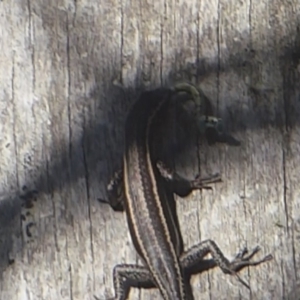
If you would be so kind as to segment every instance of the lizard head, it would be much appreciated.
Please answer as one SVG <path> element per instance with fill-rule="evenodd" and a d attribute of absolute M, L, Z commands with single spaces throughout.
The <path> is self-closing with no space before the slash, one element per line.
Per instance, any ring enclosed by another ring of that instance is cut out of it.
<path fill-rule="evenodd" d="M 222 120 L 223 119 L 212 116 L 201 116 L 198 120 L 198 129 L 199 129 L 201 133 L 205 134 L 207 140 L 210 145 L 217 143 L 223 143 L 227 144 L 231 146 L 240 146 L 241 142 L 236 139 L 225 131 L 224 125 Z"/>
<path fill-rule="evenodd" d="M 212 116 L 212 107 L 210 101 L 201 89 L 197 88 L 193 85 L 188 83 L 182 82 L 184 83 L 179 83 L 174 86 L 173 89 L 176 93 L 186 93 L 191 97 L 187 97 L 186 101 L 191 100 L 195 103 L 194 112 L 196 116 L 198 129 L 201 133 L 206 135 L 207 140 L 210 145 L 217 143 L 224 143 L 233 146 L 239 146 L 241 143 L 232 136 L 225 131 L 224 125 L 222 119 Z"/>

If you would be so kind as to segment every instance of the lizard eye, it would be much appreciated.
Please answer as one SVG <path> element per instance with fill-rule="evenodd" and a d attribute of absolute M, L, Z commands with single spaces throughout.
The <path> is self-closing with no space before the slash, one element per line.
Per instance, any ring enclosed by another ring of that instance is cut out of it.
<path fill-rule="evenodd" d="M 217 131 L 217 132 L 221 133 L 224 132 L 224 128 L 223 123 L 221 119 L 218 119 L 218 120 L 215 125 L 215 127 Z"/>
<path fill-rule="evenodd" d="M 223 124 L 222 119 L 214 117 L 208 117 L 206 126 L 208 127 L 206 128 L 214 128 L 218 133 L 223 132 L 224 128 Z"/>

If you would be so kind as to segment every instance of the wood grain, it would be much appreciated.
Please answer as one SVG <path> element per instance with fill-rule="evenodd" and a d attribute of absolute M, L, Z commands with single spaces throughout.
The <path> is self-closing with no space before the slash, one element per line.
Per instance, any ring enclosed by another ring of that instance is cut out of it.
<path fill-rule="evenodd" d="M 124 120 L 130 106 L 142 90 L 168 85 L 180 80 L 187 80 L 199 85 L 212 101 L 217 114 L 223 118 L 228 128 L 243 144 L 237 148 L 222 145 L 210 147 L 203 141 L 196 138 L 186 157 L 175 161 L 178 172 L 191 178 L 199 172 L 204 174 L 220 172 L 224 181 L 212 190 L 195 193 L 188 199 L 178 199 L 178 208 L 186 248 L 206 238 L 213 239 L 230 258 L 243 246 L 251 248 L 259 244 L 262 248 L 261 255 L 272 253 L 275 261 L 242 272 L 241 276 L 250 283 L 251 291 L 246 290 L 235 278 L 224 274 L 217 268 L 192 278 L 195 299 L 297 299 L 299 294 L 300 234 L 299 146 L 300 54 L 300 1 L 263 0 L 235 1 L 231 0 L 127 1 L 106 0 L 98 1 L 4 1 L 0 1 L 0 84 L 0 155 L 1 159 L 0 176 L 0 300 L 42 299 L 89 300 L 95 295 L 103 299 L 113 294 L 112 271 L 115 264 L 140 262 L 131 243 L 124 216 L 99 203 L 97 199 L 106 197 L 105 187 L 111 176 L 121 165 Z M 158 290 L 133 290 L 129 299 L 161 299 Z M 29 194 L 36 189 L 38 194 Z"/>

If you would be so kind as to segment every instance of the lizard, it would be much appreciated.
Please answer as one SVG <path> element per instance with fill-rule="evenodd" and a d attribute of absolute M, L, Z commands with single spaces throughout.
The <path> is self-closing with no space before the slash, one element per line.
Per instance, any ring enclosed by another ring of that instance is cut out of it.
<path fill-rule="evenodd" d="M 182 197 L 186 196 L 196 189 L 211 188 L 206 185 L 220 181 L 220 176 L 217 174 L 211 177 L 188 180 L 173 172 L 161 161 L 154 161 L 153 146 L 151 142 L 155 133 L 152 129 L 156 119 L 172 99 L 175 94 L 182 91 L 191 93 L 193 98 L 201 102 L 201 97 L 195 88 L 188 84 L 179 84 L 173 89 L 161 88 L 143 93 L 130 110 L 126 120 L 125 129 L 125 151 L 123 157 L 123 170 L 118 172 L 113 181 L 109 184 L 108 188 L 110 195 L 115 197 L 115 201 L 109 202 L 113 209 L 120 211 L 125 210 L 130 234 L 135 248 L 143 262 L 144 266 L 124 264 L 115 266 L 113 273 L 115 295 L 114 300 L 125 300 L 131 287 L 158 287 L 164 300 L 185 300 L 193 298 L 188 278 L 191 274 L 203 269 L 205 264 L 204 257 L 209 253 L 213 256 L 213 262 L 207 267 L 219 266 L 223 272 L 236 275 L 243 284 L 248 285 L 238 276 L 237 272 L 244 267 L 258 265 L 272 259 L 272 255 L 268 255 L 257 261 L 250 260 L 259 250 L 257 246 L 248 256 L 246 248 L 240 252 L 231 263 L 213 240 L 205 240 L 185 251 L 178 221 L 174 197 L 174 193 Z M 212 128 L 219 124 L 217 118 L 204 116 L 203 121 L 205 126 Z"/>

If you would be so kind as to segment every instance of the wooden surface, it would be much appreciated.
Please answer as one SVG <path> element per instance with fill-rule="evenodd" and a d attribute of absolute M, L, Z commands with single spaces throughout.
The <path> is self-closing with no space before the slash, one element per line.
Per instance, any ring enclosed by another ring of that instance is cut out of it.
<path fill-rule="evenodd" d="M 178 80 L 188 80 L 199 84 L 215 105 L 217 114 L 223 118 L 226 125 L 243 144 L 238 148 L 223 146 L 193 146 L 188 164 L 176 163 L 181 174 L 191 177 L 200 171 L 206 173 L 220 172 L 224 182 L 215 186 L 213 191 L 196 192 L 187 200 L 178 199 L 178 207 L 186 248 L 208 238 L 215 240 L 230 259 L 243 246 L 251 248 L 259 244 L 262 248 L 260 255 L 272 253 L 275 259 L 269 263 L 241 272 L 241 276 L 251 285 L 251 291 L 246 290 L 234 277 L 226 276 L 217 268 L 192 278 L 195 299 L 299 299 L 300 230 L 299 145 L 300 137 L 299 122 L 300 104 L 300 0 L 256 0 L 118 1 L 111 0 L 91 1 L 2 0 L 0 4 L 0 130 L 0 265 L 1 271 L 0 300 L 48 299 L 87 300 L 97 295 L 101 300 L 113 295 L 112 272 L 114 265 L 124 262 L 131 263 L 138 261 L 130 239 L 124 215 L 115 213 L 108 207 L 98 203 L 97 198 L 105 197 L 105 187 L 112 174 L 121 164 L 123 141 L 123 122 L 129 107 L 142 90 L 171 84 Z M 133 290 L 129 299 L 160 299 L 158 290 Z M 31 190 L 37 190 L 38 194 L 29 195 Z"/>

